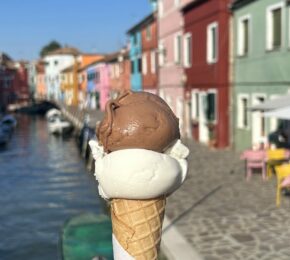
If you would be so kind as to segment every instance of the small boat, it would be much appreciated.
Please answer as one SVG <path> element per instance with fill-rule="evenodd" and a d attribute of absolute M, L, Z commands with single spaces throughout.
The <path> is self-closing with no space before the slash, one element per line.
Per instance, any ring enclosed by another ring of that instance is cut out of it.
<path fill-rule="evenodd" d="M 98 215 L 90 213 L 85 213 L 74 217 L 68 220 L 64 225 L 62 229 L 60 241 L 61 247 L 61 252 L 62 260 L 86 260 L 91 259 L 98 260 L 113 260 L 112 232 L 112 228 L 111 221 L 109 217 L 105 215 Z"/>
<path fill-rule="evenodd" d="M 17 124 L 17 120 L 11 115 L 5 115 L 1 118 L 0 123 L 0 145 L 6 145 L 9 141 L 15 128 Z"/>
<path fill-rule="evenodd" d="M 8 115 L 4 115 L 0 121 L 0 128 L 1 128 L 5 131 L 12 133 L 12 132 L 15 128 L 17 124 L 17 121 L 13 115 L 7 114 Z"/>
<path fill-rule="evenodd" d="M 0 145 L 2 146 L 6 145 L 9 141 L 11 136 L 11 133 L 7 131 L 8 130 L 3 128 L 3 127 L 0 127 Z"/>
<path fill-rule="evenodd" d="M 53 116 L 48 119 L 48 127 L 49 133 L 56 134 L 65 134 L 69 133 L 72 129 L 73 128 L 72 124 L 68 121 L 62 116 Z"/>
<path fill-rule="evenodd" d="M 58 116 L 62 116 L 60 115 L 62 114 L 60 110 L 53 108 L 49 110 L 48 110 L 46 114 L 46 117 L 47 119 Z"/>

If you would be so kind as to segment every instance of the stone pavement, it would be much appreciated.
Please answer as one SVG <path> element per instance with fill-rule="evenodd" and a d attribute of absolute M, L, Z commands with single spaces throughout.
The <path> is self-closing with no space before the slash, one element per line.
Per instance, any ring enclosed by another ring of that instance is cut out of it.
<path fill-rule="evenodd" d="M 250 181 L 245 180 L 245 169 L 244 162 L 239 160 L 239 154 L 229 150 L 212 150 L 191 140 L 184 140 L 192 152 L 189 157 L 189 174 L 188 178 L 181 188 L 169 197 L 166 209 L 166 215 L 174 225 L 204 260 L 232 260 L 236 259 L 247 260 L 290 260 L 290 198 L 282 195 L 281 208 L 276 208 L 275 201 L 276 181 L 274 177 L 267 181 L 263 181 L 260 174 L 254 174 Z"/>

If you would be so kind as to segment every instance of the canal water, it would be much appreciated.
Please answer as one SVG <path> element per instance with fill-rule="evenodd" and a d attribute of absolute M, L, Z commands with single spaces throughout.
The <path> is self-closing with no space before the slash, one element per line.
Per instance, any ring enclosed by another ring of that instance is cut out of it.
<path fill-rule="evenodd" d="M 53 260 L 60 259 L 59 244 L 59 235 L 64 222 L 71 217 L 84 212 L 99 213 L 103 211 L 98 195 L 96 183 L 93 175 L 86 170 L 85 163 L 79 152 L 75 139 L 71 137 L 65 139 L 54 136 L 48 134 L 45 118 L 17 115 L 18 125 L 8 146 L 0 151 L 0 260 L 20 259 L 25 260 Z"/>

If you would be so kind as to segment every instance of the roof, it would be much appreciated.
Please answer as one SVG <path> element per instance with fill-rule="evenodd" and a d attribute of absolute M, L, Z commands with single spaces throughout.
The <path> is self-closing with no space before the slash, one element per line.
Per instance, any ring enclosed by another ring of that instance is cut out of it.
<path fill-rule="evenodd" d="M 73 65 L 71 65 L 65 68 L 61 71 L 61 73 L 65 73 L 72 72 L 74 67 L 74 63 Z M 78 67 L 80 65 L 79 61 L 78 63 Z"/>
<path fill-rule="evenodd" d="M 234 10 L 244 6 L 245 5 L 246 5 L 252 2 L 257 1 L 255 0 L 233 0 L 233 2 L 230 8 L 232 9 L 230 10 Z"/>
<path fill-rule="evenodd" d="M 131 34 L 145 26 L 150 23 L 153 22 L 156 16 L 156 12 L 154 12 L 148 15 L 139 22 L 132 27 L 127 31 L 127 34 Z"/>
<path fill-rule="evenodd" d="M 77 48 L 71 47 L 63 47 L 65 48 L 60 48 L 50 52 L 45 55 L 45 56 L 56 55 L 79 55 L 81 53 Z"/>
<path fill-rule="evenodd" d="M 0 66 L 4 67 L 8 69 L 15 69 L 15 65 L 14 62 L 10 56 L 3 52 L 0 52 Z"/>
<path fill-rule="evenodd" d="M 95 61 L 89 63 L 85 65 L 78 69 L 78 72 L 82 71 L 88 68 L 89 67 L 99 63 L 100 62 L 104 61 L 104 57 L 101 58 Z"/>
<path fill-rule="evenodd" d="M 106 62 L 110 62 L 117 61 L 118 57 L 120 53 L 121 52 L 116 52 L 114 53 L 108 54 L 108 55 L 104 57 L 104 61 Z"/>
<path fill-rule="evenodd" d="M 191 8 L 195 7 L 200 4 L 204 3 L 204 2 L 208 0 L 194 0 L 196 1 L 192 1 L 187 4 L 184 5 L 181 9 L 182 12 L 186 12 L 190 10 Z"/>

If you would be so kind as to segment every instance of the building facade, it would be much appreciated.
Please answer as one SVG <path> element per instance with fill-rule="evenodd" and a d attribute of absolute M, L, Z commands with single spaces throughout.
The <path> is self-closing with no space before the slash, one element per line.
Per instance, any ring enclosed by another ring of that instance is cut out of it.
<path fill-rule="evenodd" d="M 35 94 L 36 99 L 42 99 L 40 100 L 46 99 L 47 95 L 46 87 L 45 82 L 45 64 L 41 61 L 39 61 L 36 65 L 36 96 Z"/>
<path fill-rule="evenodd" d="M 260 111 L 251 112 L 248 108 L 270 99 L 274 99 L 290 92 L 290 75 L 288 69 L 290 65 L 290 52 L 289 54 L 290 40 L 289 26 L 290 20 L 289 12 L 290 8 L 284 0 L 268 0 L 246 1 L 238 0 L 232 7 L 233 14 L 234 38 L 234 55 L 235 59 L 234 74 L 234 92 L 233 96 L 235 105 L 233 113 L 234 122 L 233 123 L 233 133 L 236 150 L 241 150 L 266 141 L 269 133 L 276 130 L 278 122 L 274 119 L 265 119 Z"/>
<path fill-rule="evenodd" d="M 157 95 L 158 74 L 157 65 L 158 65 L 157 60 L 157 51 L 158 47 L 157 32 L 157 14 L 158 13 L 154 12 L 144 20 L 141 28 L 142 52 L 142 82 L 143 90 L 150 92 Z"/>
<path fill-rule="evenodd" d="M 130 49 L 129 53 L 131 65 L 131 89 L 134 91 L 141 91 L 142 89 L 142 47 L 141 32 L 139 26 L 140 25 L 136 25 L 127 32 L 127 33 L 129 37 L 129 43 Z"/>
<path fill-rule="evenodd" d="M 96 90 L 99 94 L 99 106 L 101 111 L 105 111 L 105 106 L 107 102 L 109 99 L 110 86 L 109 71 L 109 66 L 107 62 L 107 60 L 111 59 L 110 55 L 108 55 L 108 56 L 101 60 L 96 64 L 96 75 L 95 79 L 96 85 Z"/>
<path fill-rule="evenodd" d="M 184 63 L 186 79 L 185 81 L 187 110 L 189 115 L 187 119 L 191 128 L 191 132 L 194 138 L 200 142 L 220 148 L 229 147 L 229 130 L 230 104 L 229 99 L 230 91 L 229 56 L 230 52 L 229 45 L 230 37 L 229 33 L 230 23 L 230 13 L 229 6 L 230 0 L 209 0 L 205 1 L 195 1 L 188 4 L 182 9 L 184 16 Z"/>
<path fill-rule="evenodd" d="M 14 91 L 14 81 L 16 74 L 16 70 L 14 66 L 14 61 L 6 54 L 2 52 L 0 52 L 0 112 L 5 110 L 6 109 L 8 104 L 10 104 L 16 101 L 16 95 Z"/>
<path fill-rule="evenodd" d="M 43 59 L 45 63 L 45 71 L 47 91 L 47 99 L 63 100 L 64 97 L 61 91 L 61 82 L 62 84 L 60 73 L 61 75 L 61 71 L 68 67 L 73 65 L 76 61 L 77 57 L 80 53 L 76 48 L 65 47 L 51 52 L 46 55 Z"/>
<path fill-rule="evenodd" d="M 159 85 L 159 94 L 169 105 L 179 119 L 182 135 L 186 135 L 186 127 L 184 121 L 184 90 L 185 76 L 183 66 L 183 29 L 184 21 L 183 16 L 180 10 L 183 6 L 192 1 L 193 0 L 158 0 L 158 41 L 159 63 L 158 81 Z"/>

